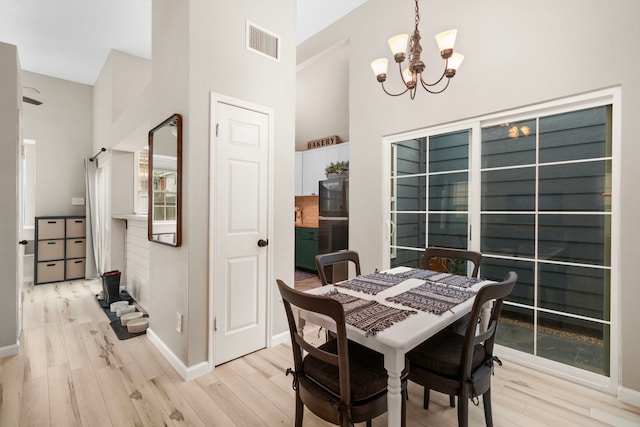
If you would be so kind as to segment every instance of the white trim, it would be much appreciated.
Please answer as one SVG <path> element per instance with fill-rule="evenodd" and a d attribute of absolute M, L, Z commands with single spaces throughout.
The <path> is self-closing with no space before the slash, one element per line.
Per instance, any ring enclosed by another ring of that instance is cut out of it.
<path fill-rule="evenodd" d="M 0 347 L 0 358 L 3 358 L 17 355 L 19 352 L 19 344 L 11 344 L 13 345 L 3 346 L 5 347 Z"/>
<path fill-rule="evenodd" d="M 616 390 L 613 382 L 611 378 L 554 361 L 506 347 L 496 344 L 494 352 L 503 362 L 510 362 L 578 384 L 610 394 L 615 395 Z"/>
<path fill-rule="evenodd" d="M 268 345 L 269 348 L 277 346 L 281 344 L 290 345 L 291 345 L 290 337 L 290 333 L 287 329 L 287 331 L 279 333 L 280 334 L 273 335 L 270 337 Z"/>
<path fill-rule="evenodd" d="M 212 368 L 211 364 L 205 361 L 192 366 L 186 366 L 171 350 L 153 331 L 152 329 L 148 328 L 146 335 L 150 341 L 167 360 L 180 376 L 186 381 L 194 379 L 207 373 L 211 372 Z"/>
<path fill-rule="evenodd" d="M 210 92 L 210 108 L 209 163 L 210 167 L 209 180 L 209 229 L 212 230 L 215 223 L 215 175 L 216 155 L 214 147 L 217 139 L 216 131 L 217 105 L 222 103 L 258 112 L 264 114 L 268 117 L 268 127 L 269 149 L 268 158 L 267 221 L 266 239 L 273 241 L 274 237 L 271 232 L 274 228 L 274 167 L 275 134 L 274 123 L 274 109 L 217 93 Z M 209 294 L 208 301 L 208 363 L 211 368 L 215 367 L 214 354 L 214 342 L 215 338 L 214 329 L 214 285 L 213 280 L 217 265 L 213 233 L 209 232 L 209 251 L 208 290 Z M 273 325 L 273 298 L 274 286 L 269 286 L 270 283 L 274 283 L 273 272 L 273 265 L 274 259 L 272 250 L 267 250 L 266 272 L 267 278 L 265 323 L 266 337 L 266 347 L 272 347 L 274 340 L 270 333 Z"/>
<path fill-rule="evenodd" d="M 618 389 L 618 400 L 625 403 L 633 405 L 640 408 L 640 391 L 635 390 L 620 386 Z"/>

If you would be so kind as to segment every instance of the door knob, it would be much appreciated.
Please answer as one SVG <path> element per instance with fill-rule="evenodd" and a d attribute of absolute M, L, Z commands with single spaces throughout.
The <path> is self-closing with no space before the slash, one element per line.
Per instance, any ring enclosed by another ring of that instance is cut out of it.
<path fill-rule="evenodd" d="M 264 247 L 268 245 L 268 240 L 260 239 L 259 241 L 258 239 L 257 245 L 260 247 Z"/>
<path fill-rule="evenodd" d="M 28 241 L 26 240 L 22 240 L 18 242 L 21 245 L 27 245 L 28 243 Z"/>

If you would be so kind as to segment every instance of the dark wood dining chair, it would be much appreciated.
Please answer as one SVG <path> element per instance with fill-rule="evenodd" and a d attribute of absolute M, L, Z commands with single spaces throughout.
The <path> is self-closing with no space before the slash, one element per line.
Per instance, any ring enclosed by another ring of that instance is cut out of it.
<path fill-rule="evenodd" d="M 367 427 L 371 427 L 371 420 L 387 411 L 387 375 L 384 365 L 383 355 L 347 339 L 343 305 L 329 297 L 312 295 L 293 289 L 280 280 L 276 282 L 283 300 L 289 325 L 294 363 L 294 370 L 288 369 L 286 374 L 293 373 L 293 386 L 296 396 L 295 427 L 301 427 L 305 406 L 320 418 L 337 425 L 347 426 L 366 421 Z M 292 307 L 325 315 L 335 323 L 336 338 L 317 346 L 306 340 L 304 336 L 298 333 L 298 319 Z M 406 425 L 406 403 L 402 401 L 402 426 Z M 406 375 L 402 381 L 403 394 L 406 392 Z"/>
<path fill-rule="evenodd" d="M 482 254 L 478 252 L 467 250 L 438 247 L 426 247 L 423 257 L 422 268 L 437 271 L 456 273 L 455 271 L 450 271 L 449 262 L 452 261 L 459 260 L 471 262 L 473 267 L 470 277 L 477 278 L 481 262 L 482 262 Z M 433 259 L 442 260 L 447 264 L 429 262 Z M 467 271 L 466 267 L 463 271 L 465 275 Z"/>
<path fill-rule="evenodd" d="M 460 270 L 465 274 L 468 270 L 467 262 L 472 263 L 472 272 L 470 277 L 477 278 L 482 260 L 482 254 L 478 252 L 467 250 L 439 247 L 427 247 L 423 255 L 422 268 L 437 271 L 455 273 L 460 273 L 456 271 L 451 271 L 450 262 L 454 262 L 460 260 L 464 262 L 464 268 Z M 457 322 L 449 327 L 457 331 L 463 330 L 466 326 L 468 315 L 456 321 Z M 455 395 L 450 395 L 450 406 L 455 408 Z"/>
<path fill-rule="evenodd" d="M 493 355 L 496 332 L 504 299 L 513 291 L 518 275 L 511 270 L 502 282 L 486 285 L 480 289 L 475 298 L 464 337 L 449 329 L 446 329 L 407 353 L 409 364 L 409 379 L 425 387 L 423 408 L 428 409 L 429 401 L 429 391 L 434 390 L 458 397 L 458 426 L 463 427 L 468 426 L 468 406 L 470 398 L 476 405 L 482 394 L 486 425 L 489 427 L 493 426 L 491 406 L 491 378 L 495 363 L 501 364 L 500 360 Z M 477 326 L 483 305 L 492 301 L 493 305 L 487 329 L 479 333 Z"/>
<path fill-rule="evenodd" d="M 355 264 L 356 276 L 361 275 L 361 271 L 358 252 L 351 250 L 343 250 L 341 251 L 318 255 L 316 255 L 315 259 L 318 272 L 320 278 L 323 286 L 333 283 L 327 279 L 327 267 L 344 262 L 349 262 Z"/>

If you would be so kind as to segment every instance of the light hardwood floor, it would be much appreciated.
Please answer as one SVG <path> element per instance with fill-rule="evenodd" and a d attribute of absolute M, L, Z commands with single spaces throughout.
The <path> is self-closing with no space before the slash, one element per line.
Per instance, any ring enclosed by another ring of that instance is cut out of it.
<path fill-rule="evenodd" d="M 24 326 L 19 355 L 0 359 L 0 426 L 174 426 L 292 426 L 294 413 L 294 393 L 291 387 L 291 377 L 285 377 L 284 370 L 291 366 L 291 349 L 286 344 L 262 350 L 217 367 L 213 372 L 188 382 L 183 381 L 144 335 L 120 342 L 109 326 L 108 320 L 95 301 L 94 296 L 100 289 L 99 281 L 77 281 L 27 287 L 24 291 Z M 640 409 L 618 402 L 616 398 L 506 362 L 503 367 L 497 367 L 493 382 L 493 410 L 495 426 L 640 426 Z M 431 408 L 426 412 L 421 406 L 421 389 L 414 384 L 409 384 L 410 399 L 407 410 L 409 426 L 456 426 L 456 410 L 448 407 L 448 397 L 432 392 Z M 471 405 L 470 425 L 484 426 L 482 408 Z M 307 412 L 304 425 L 313 427 L 329 425 Z M 386 416 L 374 420 L 374 426 L 386 426 Z"/>

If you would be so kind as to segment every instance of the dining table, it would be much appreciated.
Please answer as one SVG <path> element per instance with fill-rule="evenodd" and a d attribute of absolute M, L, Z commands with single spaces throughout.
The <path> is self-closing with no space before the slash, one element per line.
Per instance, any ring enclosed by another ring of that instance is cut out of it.
<path fill-rule="evenodd" d="M 387 403 L 388 426 L 399 427 L 401 423 L 402 390 L 401 377 L 405 367 L 405 355 L 412 349 L 464 316 L 471 311 L 475 295 L 480 288 L 492 281 L 408 267 L 400 266 L 381 272 L 360 276 L 332 285 L 323 286 L 305 291 L 316 295 L 330 295 L 344 304 L 347 338 L 384 355 L 384 366 L 388 374 Z M 324 316 L 298 309 L 298 333 L 304 333 L 305 322 L 333 330 L 336 325 Z M 487 317 L 489 306 L 483 315 Z"/>

